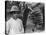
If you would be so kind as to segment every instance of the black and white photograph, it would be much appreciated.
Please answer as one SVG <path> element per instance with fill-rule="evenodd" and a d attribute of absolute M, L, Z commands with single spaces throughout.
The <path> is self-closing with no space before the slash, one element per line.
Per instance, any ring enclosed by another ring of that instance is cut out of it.
<path fill-rule="evenodd" d="M 39 3 L 33 2 L 19 1 L 5 1 L 5 34 L 8 35 L 23 34 L 28 33 L 33 33 L 38 32 L 39 33 L 45 31 L 45 4 L 44 3 L 40 3 L 39 1 Z"/>

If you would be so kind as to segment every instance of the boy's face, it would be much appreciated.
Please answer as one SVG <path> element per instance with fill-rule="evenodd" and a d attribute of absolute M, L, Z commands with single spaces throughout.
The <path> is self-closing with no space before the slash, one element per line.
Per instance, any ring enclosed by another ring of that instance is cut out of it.
<path fill-rule="evenodd" d="M 17 14 L 14 14 L 13 17 L 15 19 L 17 19 Z"/>

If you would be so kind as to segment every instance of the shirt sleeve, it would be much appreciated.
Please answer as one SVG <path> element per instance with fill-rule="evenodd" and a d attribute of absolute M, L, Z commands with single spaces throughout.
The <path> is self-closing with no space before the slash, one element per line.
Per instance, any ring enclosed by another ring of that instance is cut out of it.
<path fill-rule="evenodd" d="M 21 23 L 21 32 L 24 33 L 23 23 L 22 25 Z"/>
<path fill-rule="evenodd" d="M 10 33 L 9 32 L 9 22 L 6 22 L 6 34 Z"/>
<path fill-rule="evenodd" d="M 24 33 L 24 30 L 23 25 L 21 20 L 20 23 L 20 32 L 23 33 Z"/>

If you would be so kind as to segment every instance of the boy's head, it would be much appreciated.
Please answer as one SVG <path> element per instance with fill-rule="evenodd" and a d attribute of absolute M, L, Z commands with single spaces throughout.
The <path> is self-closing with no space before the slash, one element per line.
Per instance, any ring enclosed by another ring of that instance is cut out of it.
<path fill-rule="evenodd" d="M 12 6 L 11 10 L 10 11 L 11 17 L 15 18 L 14 19 L 19 18 L 23 17 L 20 15 L 21 11 L 20 12 L 19 7 L 15 6 Z"/>

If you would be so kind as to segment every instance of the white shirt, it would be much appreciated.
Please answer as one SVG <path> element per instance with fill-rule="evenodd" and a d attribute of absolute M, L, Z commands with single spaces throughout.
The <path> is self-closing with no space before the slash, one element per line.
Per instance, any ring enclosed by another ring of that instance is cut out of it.
<path fill-rule="evenodd" d="M 22 20 L 18 18 L 16 20 L 12 18 L 10 19 L 5 23 L 7 23 L 6 26 L 7 32 L 9 35 L 13 35 L 14 34 L 15 35 L 17 33 L 24 33 L 24 28 L 23 27 Z M 9 30 L 9 34 L 8 32 Z"/>

